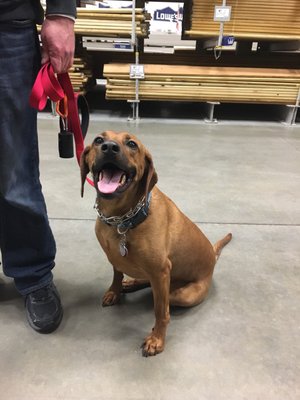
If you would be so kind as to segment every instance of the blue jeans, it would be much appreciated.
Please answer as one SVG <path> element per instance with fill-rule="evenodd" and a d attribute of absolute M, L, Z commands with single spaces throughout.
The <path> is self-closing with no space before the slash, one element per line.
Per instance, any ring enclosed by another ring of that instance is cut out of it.
<path fill-rule="evenodd" d="M 25 295 L 46 285 L 52 281 L 52 271 L 56 250 L 55 241 L 48 220 L 46 207 L 39 178 L 39 164 L 37 126 L 37 112 L 29 106 L 29 97 L 40 63 L 40 54 L 35 25 L 29 21 L 0 23 L 0 247 L 4 274 L 14 279 L 16 287 L 21 294 Z"/>

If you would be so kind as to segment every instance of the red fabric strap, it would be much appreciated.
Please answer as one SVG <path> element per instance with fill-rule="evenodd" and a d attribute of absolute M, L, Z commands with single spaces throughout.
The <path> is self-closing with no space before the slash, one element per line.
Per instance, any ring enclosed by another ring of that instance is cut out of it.
<path fill-rule="evenodd" d="M 77 101 L 77 95 L 75 95 L 73 89 L 68 73 L 63 73 L 56 76 L 50 63 L 47 63 L 42 66 L 38 74 L 31 92 L 29 100 L 31 107 L 38 109 L 40 111 L 44 109 L 47 103 L 47 98 L 55 102 L 63 99 L 66 94 L 68 107 L 68 114 L 67 119 L 69 131 L 73 132 L 74 136 L 76 151 L 76 156 L 78 164 L 80 165 L 80 157 L 84 149 L 84 144 L 78 112 Z M 92 186 L 94 186 L 93 182 L 88 177 L 87 180 Z"/>
<path fill-rule="evenodd" d="M 30 105 L 40 111 L 44 109 L 47 103 L 48 96 L 52 101 L 56 102 L 64 97 L 64 92 L 54 73 L 54 72 L 52 67 L 50 63 L 43 65 L 38 74 L 31 93 L 30 98 Z"/>

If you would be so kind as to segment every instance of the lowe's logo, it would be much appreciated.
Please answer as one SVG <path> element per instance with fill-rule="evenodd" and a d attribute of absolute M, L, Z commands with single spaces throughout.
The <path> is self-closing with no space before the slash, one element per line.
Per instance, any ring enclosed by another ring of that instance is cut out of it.
<path fill-rule="evenodd" d="M 167 21 L 176 22 L 180 20 L 182 20 L 183 12 L 182 8 L 179 9 L 178 12 L 177 12 L 170 7 L 166 7 L 166 8 L 160 10 L 156 10 L 154 13 L 154 20 L 159 21 Z"/>

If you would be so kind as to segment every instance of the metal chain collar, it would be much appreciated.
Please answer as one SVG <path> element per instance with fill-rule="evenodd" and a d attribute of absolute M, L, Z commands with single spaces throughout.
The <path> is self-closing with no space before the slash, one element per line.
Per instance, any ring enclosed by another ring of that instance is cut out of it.
<path fill-rule="evenodd" d="M 121 216 L 115 216 L 107 217 L 99 210 L 97 202 L 97 200 L 94 206 L 94 207 L 100 220 L 109 225 L 118 227 L 123 225 L 123 224 L 131 219 L 136 216 L 139 212 L 145 205 L 145 196 L 143 196 L 139 201 L 135 207 L 134 209 L 130 209 L 127 213 Z"/>

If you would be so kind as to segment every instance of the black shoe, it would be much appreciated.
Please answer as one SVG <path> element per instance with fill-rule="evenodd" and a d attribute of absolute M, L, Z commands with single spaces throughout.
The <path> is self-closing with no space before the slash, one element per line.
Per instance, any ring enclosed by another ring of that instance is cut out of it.
<path fill-rule="evenodd" d="M 25 303 L 27 318 L 31 327 L 35 330 L 40 333 L 50 333 L 57 329 L 62 319 L 63 315 L 63 311 L 61 303 L 59 294 L 54 284 L 50 282 L 50 284 L 40 289 L 30 293 L 25 297 Z"/>

